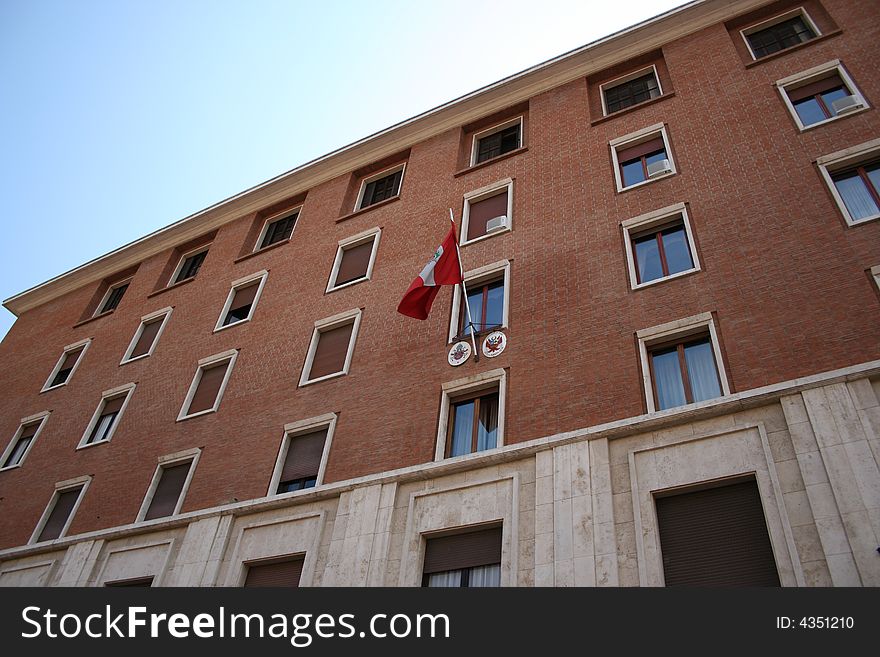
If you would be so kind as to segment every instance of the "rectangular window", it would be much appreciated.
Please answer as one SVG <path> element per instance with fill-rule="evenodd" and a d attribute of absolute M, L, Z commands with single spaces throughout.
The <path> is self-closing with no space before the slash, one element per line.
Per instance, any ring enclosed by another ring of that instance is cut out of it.
<path fill-rule="evenodd" d="M 326 379 L 347 374 L 352 356 L 362 312 L 356 309 L 316 323 L 300 382 L 300 386 Z"/>
<path fill-rule="evenodd" d="M 489 160 L 520 148 L 522 144 L 522 135 L 523 117 L 520 116 L 510 121 L 489 128 L 474 135 L 471 162 L 472 166 Z"/>
<path fill-rule="evenodd" d="M 662 89 L 659 82 L 656 69 L 652 66 L 648 69 L 644 69 L 601 85 L 601 90 L 604 113 L 608 115 L 652 99 L 662 95 Z"/>
<path fill-rule="evenodd" d="M 622 222 L 627 248 L 627 256 L 632 290 L 646 285 L 700 269 L 686 205 L 681 203 Z"/>
<path fill-rule="evenodd" d="M 214 330 L 216 331 L 248 321 L 252 318 L 254 311 L 263 289 L 268 275 L 268 271 L 264 270 L 233 282 L 222 311 Z"/>
<path fill-rule="evenodd" d="M 800 131 L 867 108 L 867 102 L 839 61 L 835 60 L 775 82 Z"/>
<path fill-rule="evenodd" d="M 21 465 L 35 442 L 50 412 L 44 413 L 24 419 L 0 458 L 0 470 L 15 468 Z"/>
<path fill-rule="evenodd" d="M 288 240 L 291 236 L 296 224 L 300 210 L 297 209 L 292 212 L 287 211 L 284 215 L 279 218 L 269 218 L 266 223 L 262 232 L 261 238 L 257 242 L 258 245 L 257 250 Z"/>
<path fill-rule="evenodd" d="M 323 473 L 337 417 L 335 413 L 325 415 L 288 424 L 285 429 L 268 492 L 269 496 L 316 487 L 322 482 Z"/>
<path fill-rule="evenodd" d="M 504 260 L 465 273 L 464 277 L 473 324 L 476 328 L 477 334 L 508 327 L 509 287 L 510 261 Z M 449 338 L 449 342 L 465 338 L 471 334 L 471 329 L 468 325 L 467 310 L 465 306 L 460 286 L 456 286 L 453 292 L 453 302 Z"/>
<path fill-rule="evenodd" d="M 820 171 L 848 225 L 856 225 L 880 218 L 880 138 L 827 156 L 820 157 L 817 161 Z"/>
<path fill-rule="evenodd" d="M 53 388 L 64 385 L 69 381 L 82 359 L 86 351 L 90 344 L 91 339 L 87 339 L 64 347 L 62 354 L 49 376 L 41 391 L 46 391 Z"/>
<path fill-rule="evenodd" d="M 506 372 L 502 367 L 474 376 L 443 384 L 435 459 L 440 460 L 495 448 L 503 446 L 506 380 Z"/>
<path fill-rule="evenodd" d="M 339 243 L 330 278 L 328 283 L 327 292 L 369 279 L 371 275 L 376 256 L 381 231 L 378 227 L 341 241 Z"/>
<path fill-rule="evenodd" d="M 172 311 L 172 307 L 168 307 L 145 316 L 144 316 L 123 357 L 121 364 L 146 357 L 151 355 L 165 326 L 170 318 Z"/>
<path fill-rule="evenodd" d="M 423 587 L 499 587 L 501 583 L 502 527 L 490 528 L 427 539 L 426 544 L 423 571 Z"/>
<path fill-rule="evenodd" d="M 743 36 L 754 59 L 758 59 L 792 47 L 808 41 L 819 35 L 817 28 L 803 9 L 799 8 L 793 12 L 778 16 L 742 31 Z"/>
<path fill-rule="evenodd" d="M 509 231 L 512 227 L 513 193 L 513 179 L 507 179 L 468 193 L 464 198 L 464 207 L 460 237 L 460 241 L 462 245 L 470 243 L 497 233 Z"/>
<path fill-rule="evenodd" d="M 199 270 L 207 255 L 209 250 L 205 249 L 201 251 L 183 256 L 179 265 L 176 275 L 172 277 L 172 285 L 195 277 Z"/>
<path fill-rule="evenodd" d="M 103 393 L 101 401 L 83 435 L 78 447 L 80 448 L 109 441 L 112 437 L 127 406 L 136 385 L 132 383 Z"/>
<path fill-rule="evenodd" d="M 405 165 L 401 164 L 393 168 L 374 175 L 363 180 L 355 210 L 362 209 L 391 198 L 399 196 Z"/>
<path fill-rule="evenodd" d="M 52 497 L 43 514 L 31 538 L 30 543 L 49 541 L 63 537 L 67 532 L 88 485 L 91 480 L 90 475 L 58 483 Z"/>
<path fill-rule="evenodd" d="M 107 582 L 103 583 L 105 587 L 151 587 L 153 583 L 154 577 L 151 576 L 122 580 Z"/>
<path fill-rule="evenodd" d="M 196 449 L 183 453 L 162 458 L 157 468 L 138 517 L 138 521 L 156 519 L 175 515 L 180 512 L 183 502 L 199 456 L 200 450 Z"/>
<path fill-rule="evenodd" d="M 116 309 L 121 301 L 129 285 L 130 281 L 125 281 L 112 285 L 108 291 L 102 304 L 99 305 L 99 310 L 97 314 L 102 314 Z"/>
<path fill-rule="evenodd" d="M 304 556 L 296 556 L 271 559 L 245 564 L 247 568 L 247 572 L 243 586 L 247 588 L 258 587 L 279 587 L 298 588 L 300 583 L 304 562 Z"/>
<path fill-rule="evenodd" d="M 675 173 L 675 168 L 669 147 L 665 126 L 661 123 L 614 140 L 610 143 L 615 170 L 615 175 L 618 191 L 622 191 Z"/>
<path fill-rule="evenodd" d="M 199 362 L 199 366 L 195 374 L 186 398 L 179 414 L 178 420 L 216 411 L 219 405 L 228 382 L 237 356 L 237 349 L 206 358 Z"/>

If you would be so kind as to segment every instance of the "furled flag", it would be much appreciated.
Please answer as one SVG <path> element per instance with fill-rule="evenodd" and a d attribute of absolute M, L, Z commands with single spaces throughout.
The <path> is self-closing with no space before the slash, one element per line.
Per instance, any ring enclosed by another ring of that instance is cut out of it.
<path fill-rule="evenodd" d="M 452 223 L 449 232 L 430 260 L 410 286 L 400 303 L 397 309 L 401 314 L 421 320 L 426 319 L 434 300 L 439 292 L 441 285 L 454 285 L 462 282 L 461 270 L 456 242 L 455 224 Z"/>

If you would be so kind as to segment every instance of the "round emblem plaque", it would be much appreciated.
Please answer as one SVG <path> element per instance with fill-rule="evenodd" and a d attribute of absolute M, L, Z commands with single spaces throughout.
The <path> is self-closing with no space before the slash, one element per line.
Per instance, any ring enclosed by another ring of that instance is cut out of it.
<path fill-rule="evenodd" d="M 493 358 L 498 356 L 505 350 L 507 342 L 507 337 L 502 331 L 495 331 L 486 336 L 482 343 L 482 354 L 488 358 Z"/>
<path fill-rule="evenodd" d="M 453 345 L 448 354 L 448 362 L 451 366 L 456 367 L 466 362 L 470 357 L 472 352 L 471 345 L 465 341 L 459 341 Z"/>

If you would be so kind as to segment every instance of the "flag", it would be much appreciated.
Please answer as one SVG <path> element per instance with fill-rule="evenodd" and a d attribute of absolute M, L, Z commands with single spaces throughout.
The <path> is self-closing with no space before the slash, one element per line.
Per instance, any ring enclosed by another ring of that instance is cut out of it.
<path fill-rule="evenodd" d="M 441 244 L 436 250 L 433 256 L 410 286 L 397 308 L 398 312 L 407 316 L 422 320 L 426 319 L 434 300 L 439 292 L 441 285 L 454 285 L 462 282 L 461 269 L 458 254 L 455 225 L 453 222 L 449 231 Z"/>

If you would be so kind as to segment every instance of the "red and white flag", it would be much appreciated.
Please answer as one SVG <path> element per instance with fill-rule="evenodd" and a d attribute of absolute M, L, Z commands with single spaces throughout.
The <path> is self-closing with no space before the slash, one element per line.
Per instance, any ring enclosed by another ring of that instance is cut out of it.
<path fill-rule="evenodd" d="M 461 270 L 456 242 L 455 224 L 452 223 L 449 232 L 430 260 L 410 286 L 400 303 L 397 309 L 401 314 L 421 320 L 426 319 L 433 303 L 442 285 L 454 285 L 462 282 Z"/>

